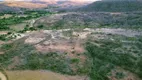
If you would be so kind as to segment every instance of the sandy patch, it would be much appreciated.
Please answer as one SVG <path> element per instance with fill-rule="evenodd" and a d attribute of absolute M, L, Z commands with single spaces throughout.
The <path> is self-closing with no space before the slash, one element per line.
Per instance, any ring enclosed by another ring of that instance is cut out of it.
<path fill-rule="evenodd" d="M 98 33 L 112 34 L 116 35 L 114 34 L 121 35 L 129 37 L 139 36 L 142 35 L 142 31 L 141 30 L 137 30 L 125 29 L 117 28 L 119 29 L 111 28 L 99 28 L 93 29 L 89 28 L 85 28 L 84 31 L 92 32 L 93 34 L 93 32 Z"/>
<path fill-rule="evenodd" d="M 7 18 L 9 18 L 13 16 L 14 15 L 7 14 L 2 15 L 4 16 L 0 16 L 0 19 Z"/>
<path fill-rule="evenodd" d="M 90 32 L 73 32 L 73 35 L 76 36 L 80 39 L 86 39 L 88 37 L 86 36 L 92 33 Z"/>
<path fill-rule="evenodd" d="M 0 31 L 0 35 L 7 34 L 9 32 L 7 31 Z"/>
<path fill-rule="evenodd" d="M 0 45 L 6 43 L 4 41 L 0 41 Z"/>
<path fill-rule="evenodd" d="M 4 52 L 0 52 L 0 56 L 2 54 L 4 54 Z"/>
<path fill-rule="evenodd" d="M 30 34 L 29 33 L 28 37 L 25 41 L 25 43 L 31 44 L 35 44 L 40 42 L 46 39 L 46 35 L 41 32 L 34 32 Z"/>
<path fill-rule="evenodd" d="M 48 71 L 42 71 L 44 70 L 38 71 L 33 71 L 28 70 L 24 71 L 7 71 L 7 72 L 9 79 L 10 80 L 85 80 L 85 77 L 83 76 L 73 76 L 63 75 L 61 74 Z M 88 80 L 87 78 L 86 80 Z"/>
<path fill-rule="evenodd" d="M 7 80 L 6 76 L 1 72 L 0 73 L 0 80 Z"/>
<path fill-rule="evenodd" d="M 115 29 L 103 28 L 99 28 L 101 29 L 96 29 L 95 32 L 99 32 L 107 34 L 112 34 L 123 35 L 128 37 L 132 37 L 142 35 L 142 32 L 132 30 L 128 30 L 119 28 L 120 29 Z"/>
<path fill-rule="evenodd" d="M 25 43 L 34 44 L 38 43 L 44 40 L 46 38 L 38 38 L 34 37 L 30 37 L 26 39 L 25 42 Z"/>
<path fill-rule="evenodd" d="M 36 49 L 41 52 L 60 52 L 64 53 L 62 52 L 67 53 L 73 53 L 71 52 L 83 53 L 84 51 L 84 50 L 81 46 L 77 45 L 78 46 L 72 46 L 72 44 L 66 43 L 53 43 L 55 44 L 50 43 L 52 44 L 43 45 L 39 44 L 35 45 Z"/>

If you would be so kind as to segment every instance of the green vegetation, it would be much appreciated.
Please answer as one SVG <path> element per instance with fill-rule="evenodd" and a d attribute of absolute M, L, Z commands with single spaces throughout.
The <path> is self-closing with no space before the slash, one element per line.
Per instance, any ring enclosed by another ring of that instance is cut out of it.
<path fill-rule="evenodd" d="M 120 0 L 115 0 L 111 1 L 113 0 L 107 1 L 103 0 L 105 1 L 98 1 L 91 4 L 85 7 L 84 7 L 76 10 L 79 11 L 91 11 L 92 13 L 92 11 L 107 12 L 129 12 L 138 11 L 142 11 L 142 4 L 141 6 L 142 2 L 140 1 L 131 1 L 133 0 L 128 1 L 124 0 L 126 1 L 122 0 L 118 1 Z"/>
<path fill-rule="evenodd" d="M 44 28 L 44 25 L 40 25 L 36 27 L 29 27 L 29 25 L 26 25 L 24 29 L 17 32 L 20 33 L 25 33 L 27 31 L 34 31 L 39 30 Z"/>
<path fill-rule="evenodd" d="M 31 20 L 29 19 L 37 18 L 43 16 L 45 16 L 53 13 L 42 10 L 27 10 L 26 12 L 25 10 L 23 14 L 14 14 L 13 17 L 8 18 L 4 18 L 0 19 L 0 30 L 7 30 L 10 28 L 6 26 L 10 25 L 17 24 L 22 22 L 26 20 Z"/>
<path fill-rule="evenodd" d="M 32 70 L 43 69 L 52 70 L 52 71 L 64 73 L 69 74 L 74 74 L 69 65 L 69 61 L 68 63 L 69 60 L 66 59 L 65 56 L 61 55 L 59 55 L 56 53 L 48 53 L 45 55 L 41 55 L 37 53 L 32 53 L 34 54 L 29 54 L 31 55 L 27 56 L 26 62 L 28 62 L 24 65 L 20 66 L 20 68 L 27 69 L 34 69 Z"/>
<path fill-rule="evenodd" d="M 77 58 L 73 58 L 73 59 L 68 57 L 67 58 L 65 53 L 58 53 L 54 52 L 48 53 L 43 53 L 37 52 L 33 45 L 25 44 L 24 43 L 22 38 L 21 40 L 19 40 L 9 44 L 6 44 L 1 47 L 1 51 L 2 51 L 6 52 L 0 56 L 0 61 L 2 65 L 6 68 L 13 63 L 15 62 L 13 61 L 15 57 L 15 56 L 19 58 L 18 62 L 20 63 L 15 64 L 15 67 L 13 68 L 9 68 L 12 70 L 36 70 L 40 69 L 49 70 L 56 72 L 58 72 L 60 73 L 73 75 L 78 74 L 87 74 L 89 70 L 89 69 L 88 65 L 85 65 L 90 63 L 87 63 L 87 61 L 83 64 L 79 64 L 80 62 L 81 61 Z M 72 64 L 76 65 L 74 66 L 76 67 L 71 67 Z M 74 71 L 73 69 L 74 68 L 78 71 Z"/>
<path fill-rule="evenodd" d="M 120 72 L 119 72 L 116 73 L 116 78 L 119 79 L 125 78 L 123 77 L 125 76 L 124 73 Z"/>
<path fill-rule="evenodd" d="M 0 35 L 0 40 L 5 41 L 6 40 L 6 36 L 8 35 Z"/>
<path fill-rule="evenodd" d="M 40 29 L 44 28 L 44 25 L 40 25 L 38 26 L 36 27 Z"/>
<path fill-rule="evenodd" d="M 23 30 L 18 31 L 18 33 L 25 33 L 27 31 L 35 31 L 39 28 L 31 27 L 26 26 Z"/>
<path fill-rule="evenodd" d="M 49 70 L 60 73 L 72 75 L 80 75 L 84 74 L 89 76 L 93 80 L 109 80 L 109 76 L 113 76 L 112 71 L 116 69 L 116 73 L 113 74 L 116 79 L 122 79 L 128 75 L 118 70 L 118 68 L 127 71 L 136 75 L 142 79 L 142 49 L 142 36 L 129 37 L 117 35 L 100 33 L 94 32 L 88 36 L 87 34 L 88 41 L 84 44 L 86 51 L 84 54 L 78 54 L 74 57 L 70 57 L 69 53 L 53 52 L 42 53 L 36 50 L 35 45 L 31 44 L 25 44 L 25 38 L 27 37 L 12 42 L 7 44 L 0 45 L 0 52 L 4 52 L 4 54 L 0 54 L 0 64 L 4 66 L 7 70 Z M 14 13 L 7 12 L 7 14 L 10 14 L 14 17 L 4 18 L 0 18 L 0 31 L 10 31 L 6 34 L 0 35 L 0 40 L 5 41 L 11 40 L 16 38 L 20 33 L 24 33 L 28 31 L 31 31 L 45 29 L 67 29 L 71 28 L 75 30 L 63 31 L 63 34 L 68 37 L 72 36 L 73 31 L 79 32 L 83 28 L 119 28 L 138 29 L 142 30 L 142 11 L 141 13 L 142 8 L 141 3 L 135 2 L 134 3 L 126 2 L 96 2 L 83 9 L 83 11 L 89 11 L 93 9 L 99 12 L 86 12 L 70 13 L 66 15 L 59 15 L 53 16 L 47 19 L 46 17 L 35 21 L 35 24 L 33 23 L 34 26 L 30 27 L 30 23 L 25 22 L 28 20 L 37 18 L 49 15 L 54 13 L 41 10 L 25 10 L 21 13 L 16 14 Z M 11 29 L 10 25 L 18 24 L 21 23 L 25 23 L 21 30 L 15 30 Z M 85 61 L 81 61 L 80 55 L 86 56 Z M 86 39 L 80 40 L 82 44 Z M 75 51 L 73 49 L 72 54 L 75 54 Z M 56 18 L 61 16 L 61 18 L 56 20 Z M 54 33 L 54 34 L 50 36 L 59 35 Z M 46 45 L 46 43 L 41 43 L 42 45 Z M 45 36 L 43 35 L 39 35 L 40 37 Z M 101 36 L 102 34 L 103 38 L 100 38 Z M 5 14 L 0 14 L 1 16 Z M 2 70 L 0 66 L 0 71 Z M 80 34 L 77 36 L 80 37 Z M 51 20 L 48 22 L 47 20 Z M 139 12 L 132 12 L 137 11 Z M 48 38 L 44 39 L 47 40 Z M 64 11 L 59 12 L 65 12 Z M 95 39 L 94 37 L 95 33 Z M 96 38 L 97 34 L 97 40 Z"/>
<path fill-rule="evenodd" d="M 118 66 L 125 70 L 127 70 L 138 75 L 138 76 L 142 78 L 142 72 L 141 67 L 142 69 L 141 61 L 142 63 L 142 57 L 140 57 L 142 52 L 142 51 L 140 47 L 142 47 L 142 42 L 140 42 L 137 40 L 135 40 L 135 43 L 124 43 L 120 41 L 124 39 L 119 37 L 121 39 L 114 41 L 109 40 L 105 39 L 103 40 L 99 40 L 91 41 L 87 42 L 86 47 L 87 51 L 88 51 L 87 55 L 90 56 L 90 60 L 92 60 L 93 61 L 92 66 L 90 74 L 91 79 L 94 80 L 109 80 L 108 77 L 109 76 L 108 73 L 116 67 L 118 67 Z M 117 73 L 116 74 L 116 78 L 123 78 L 125 75 L 119 72 Z M 127 49 L 127 47 L 135 47 L 135 49 L 134 48 L 130 49 Z M 135 50 L 136 51 L 129 51 L 131 50 Z M 122 51 L 117 51 L 120 49 Z M 125 40 L 128 40 L 126 37 Z M 96 45 L 97 44 L 99 45 Z"/>
<path fill-rule="evenodd" d="M 8 41 L 12 39 L 16 39 L 18 36 L 22 36 L 18 33 L 9 32 L 6 34 L 0 35 L 0 40 L 3 41 Z"/>
<path fill-rule="evenodd" d="M 109 13 L 99 12 L 88 12 L 84 13 L 72 14 L 64 15 L 62 19 L 54 22 L 53 24 L 52 22 L 52 25 L 47 22 L 43 22 L 39 23 L 42 24 L 46 27 L 48 28 L 46 29 L 58 29 L 75 28 L 79 29 L 86 28 L 118 28 L 135 29 L 141 29 L 142 24 L 141 20 L 142 22 L 142 12 L 136 12 L 120 13 L 122 12 L 115 13 L 111 13 L 107 12 Z M 48 24 L 50 25 L 47 25 Z"/>
<path fill-rule="evenodd" d="M 71 63 L 79 63 L 79 59 L 75 58 L 71 60 Z"/>
<path fill-rule="evenodd" d="M 5 26 L 1 26 L 0 29 L 1 30 L 9 30 L 9 27 Z"/>
<path fill-rule="evenodd" d="M 5 18 L 1 18 L 0 21 L 0 31 L 6 31 L 4 30 L 9 31 L 13 31 L 15 33 L 16 30 L 12 29 L 10 25 L 19 24 L 20 23 L 27 24 L 22 22 L 27 21 L 25 20 L 29 20 L 35 18 L 36 18 L 52 14 L 52 12 L 48 12 L 43 10 L 24 10 L 23 13 L 17 13 L 19 14 L 11 13 L 10 12 L 7 14 L 10 14 L 14 17 Z M 21 33 L 23 33 L 27 31 L 33 31 L 39 29 L 41 29 L 45 26 L 41 25 L 36 28 L 34 27 L 29 27 L 29 25 L 26 25 L 23 30 L 17 30 L 18 33 L 16 34 Z M 4 35 L 0 35 L 0 40 L 5 41 L 10 40 L 16 38 L 16 35 L 12 34 L 2 34 Z M 2 16 L 4 13 L 1 13 Z"/>
<path fill-rule="evenodd" d="M 12 35 L 8 33 L 6 34 L 0 35 L 0 40 L 2 41 L 6 41 L 16 38 L 16 36 L 14 35 Z"/>

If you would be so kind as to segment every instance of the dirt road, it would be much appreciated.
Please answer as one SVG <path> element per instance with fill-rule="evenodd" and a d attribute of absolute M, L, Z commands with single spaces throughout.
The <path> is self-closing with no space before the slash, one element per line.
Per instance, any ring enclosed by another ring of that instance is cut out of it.
<path fill-rule="evenodd" d="M 6 76 L 1 72 L 0 73 L 0 80 L 7 80 Z"/>

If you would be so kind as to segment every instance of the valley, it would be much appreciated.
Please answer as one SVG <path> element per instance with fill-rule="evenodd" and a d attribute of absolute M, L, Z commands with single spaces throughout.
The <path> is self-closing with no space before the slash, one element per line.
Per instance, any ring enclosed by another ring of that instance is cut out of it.
<path fill-rule="evenodd" d="M 142 19 L 141 4 L 139 7 L 138 11 L 135 11 L 138 5 L 134 7 L 124 10 L 117 9 L 114 7 L 110 7 L 104 8 L 104 5 L 108 6 L 109 3 L 112 6 L 114 6 L 115 2 L 108 1 L 99 1 L 89 4 L 90 2 L 83 5 L 78 5 L 80 2 L 71 3 L 72 11 L 66 7 L 67 2 L 53 2 L 47 1 L 45 6 L 47 7 L 38 7 L 44 3 L 40 2 L 35 2 L 29 2 L 35 5 L 34 3 L 38 6 L 34 7 L 24 5 L 24 3 L 22 4 L 23 8 L 18 2 L 12 2 L 11 1 L 12 5 L 5 8 L 12 8 L 13 4 L 16 4 L 16 12 L 7 12 L 0 9 L 0 80 L 141 80 L 142 78 L 142 23 Z M 139 3 L 137 2 L 127 4 L 133 6 L 142 2 L 140 1 Z M 118 7 L 122 7 L 122 5 L 126 8 L 126 4 L 122 4 Z M 49 8 L 47 4 L 51 4 Z M 99 6 L 94 6 L 95 3 Z M 120 4 L 125 2 L 121 1 Z M 56 4 L 56 6 L 52 6 Z"/>

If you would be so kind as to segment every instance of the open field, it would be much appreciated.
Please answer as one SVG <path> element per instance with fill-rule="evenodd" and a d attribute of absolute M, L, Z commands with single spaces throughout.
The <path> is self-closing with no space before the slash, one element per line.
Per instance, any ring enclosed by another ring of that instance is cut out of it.
<path fill-rule="evenodd" d="M 26 26 L 26 23 L 19 23 L 21 24 L 12 25 L 8 26 L 10 27 L 10 29 L 17 31 L 23 30 Z"/>
<path fill-rule="evenodd" d="M 7 18 L 9 18 L 13 16 L 9 14 L 4 14 L 6 15 L 0 16 L 0 19 Z"/>
<path fill-rule="evenodd" d="M 73 76 L 63 75 L 58 73 L 54 73 L 50 71 L 41 70 L 40 72 L 40 70 L 36 71 L 24 70 L 26 71 L 7 71 L 7 74 L 9 78 L 9 80 L 82 80 L 86 78 L 83 76 Z M 2 80 L 4 80 L 3 78 Z"/>

